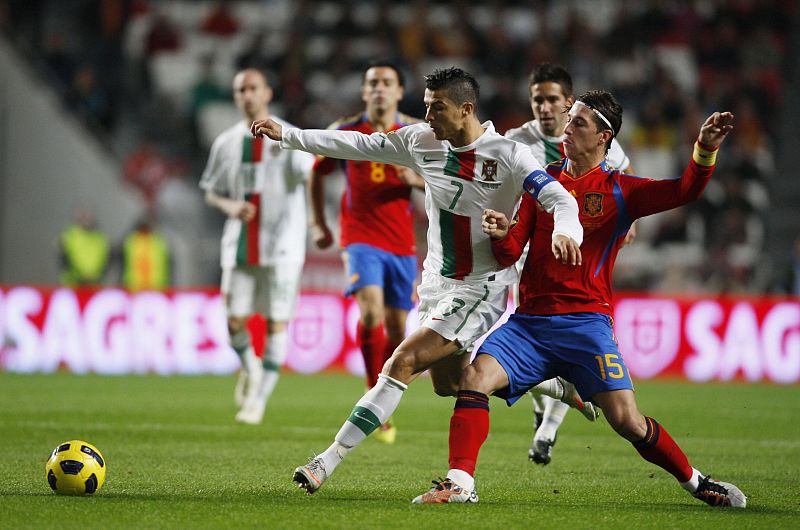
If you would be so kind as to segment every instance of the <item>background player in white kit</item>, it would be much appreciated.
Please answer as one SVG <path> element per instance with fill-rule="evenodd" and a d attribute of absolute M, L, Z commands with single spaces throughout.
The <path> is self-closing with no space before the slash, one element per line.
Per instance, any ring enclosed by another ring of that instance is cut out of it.
<path fill-rule="evenodd" d="M 403 341 L 385 365 L 377 383 L 359 401 L 327 450 L 296 470 L 293 479 L 310 494 L 318 489 L 344 457 L 394 412 L 408 384 L 429 368 L 436 394 L 453 396 L 458 389 L 458 378 L 470 357 L 462 354 L 499 319 L 507 307 L 508 285 L 516 281 L 516 270 L 499 266 L 492 252 L 489 238 L 481 230 L 481 217 L 486 207 L 512 213 L 524 189 L 538 200 L 545 210 L 555 214 L 551 249 L 558 260 L 575 266 L 580 262 L 579 246 L 583 235 L 574 198 L 542 169 L 527 147 L 498 135 L 490 122 L 481 123 L 476 115 L 479 86 L 471 75 L 457 68 L 448 68 L 426 76 L 425 102 L 427 123 L 410 125 L 390 133 L 365 134 L 353 131 L 305 131 L 285 128 L 271 120 L 256 121 L 250 129 L 256 136 L 264 134 L 288 147 L 342 159 L 369 160 L 406 166 L 423 176 L 426 184 L 426 210 L 429 220 L 428 249 L 419 290 L 420 328 Z M 584 406 L 565 382 L 553 381 L 559 398 L 565 394 L 579 407 Z M 586 416 L 595 419 L 593 409 Z"/>
<path fill-rule="evenodd" d="M 547 63 L 542 63 L 535 68 L 529 77 L 529 96 L 534 119 L 506 132 L 505 136 L 528 146 L 537 160 L 546 165 L 565 158 L 563 143 L 568 116 L 567 110 L 574 102 L 572 78 L 567 70 L 561 66 Z M 534 413 L 534 436 L 528 454 L 529 459 L 536 463 L 545 465 L 550 462 L 552 450 L 557 438 L 557 432 L 569 408 L 567 404 L 542 394 L 532 393 Z M 613 139 L 605 158 L 611 168 L 621 170 L 627 174 L 634 174 L 629 159 L 617 141 Z M 527 257 L 527 248 L 516 265 L 517 271 L 521 271 Z M 513 291 L 515 307 L 519 305 L 518 287 L 515 283 Z M 625 244 L 629 243 L 635 235 L 634 224 L 625 240 Z"/>
<path fill-rule="evenodd" d="M 227 215 L 221 243 L 222 290 L 225 300 L 230 342 L 242 361 L 243 371 L 237 389 L 237 401 L 242 407 L 236 416 L 237 421 L 254 424 L 261 422 L 267 401 L 276 384 L 280 368 L 286 357 L 288 341 L 287 323 L 294 315 L 300 275 L 305 257 L 307 221 L 306 216 L 305 182 L 315 159 L 306 152 L 281 149 L 277 142 L 264 138 L 253 138 L 249 131 L 249 123 L 270 117 L 268 107 L 273 92 L 264 73 L 254 69 L 246 69 L 237 73 L 233 82 L 233 98 L 244 119 L 219 135 L 213 144 L 200 185 L 206 192 L 206 202 Z M 261 362 L 255 357 L 246 325 L 249 318 L 256 311 L 262 313 L 267 321 L 266 348 Z M 286 122 L 273 117 L 277 121 L 288 126 Z"/>

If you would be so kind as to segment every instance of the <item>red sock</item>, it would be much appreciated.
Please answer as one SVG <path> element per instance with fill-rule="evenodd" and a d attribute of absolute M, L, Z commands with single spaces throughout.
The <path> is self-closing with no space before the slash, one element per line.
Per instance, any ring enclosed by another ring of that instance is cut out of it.
<path fill-rule="evenodd" d="M 357 341 L 362 353 L 366 370 L 366 380 L 368 388 L 372 388 L 377 382 L 377 378 L 381 371 L 385 361 L 383 357 L 384 355 L 386 340 L 383 323 L 371 328 L 364 327 L 359 321 L 357 331 Z"/>
<path fill-rule="evenodd" d="M 458 392 L 455 407 L 450 423 L 449 446 L 449 469 L 457 469 L 467 472 L 473 477 L 479 451 L 489 432 L 489 414 L 488 395 L 478 392 L 464 390 Z"/>
<path fill-rule="evenodd" d="M 641 440 L 632 444 L 644 459 L 663 468 L 674 476 L 680 482 L 685 482 L 691 479 L 693 471 L 686 456 L 664 428 L 655 420 L 646 416 L 647 430 L 645 437 Z"/>

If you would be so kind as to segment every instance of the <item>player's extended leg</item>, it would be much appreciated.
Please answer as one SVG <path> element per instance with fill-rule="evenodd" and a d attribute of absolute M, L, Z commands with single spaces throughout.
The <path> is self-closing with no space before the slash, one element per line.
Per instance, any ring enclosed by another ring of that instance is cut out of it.
<path fill-rule="evenodd" d="M 479 501 L 474 487 L 474 472 L 479 452 L 489 432 L 489 413 L 488 396 L 497 389 L 506 387 L 509 383 L 508 376 L 498 361 L 492 356 L 479 354 L 473 362 L 464 369 L 450 425 L 449 446 L 449 469 L 444 481 L 434 481 L 434 487 L 413 499 L 413 504 L 465 503 Z"/>
<path fill-rule="evenodd" d="M 643 416 L 638 410 L 633 392 L 629 390 L 614 390 L 595 393 L 591 399 L 602 408 L 609 423 L 616 432 L 629 441 L 644 459 L 664 469 L 675 477 L 684 489 L 695 497 L 713 506 L 738 507 L 745 507 L 747 499 L 740 489 L 732 484 L 713 480 L 708 476 L 703 475 L 689 464 L 688 459 L 663 426 L 652 418 Z"/>
<path fill-rule="evenodd" d="M 391 416 L 396 409 L 407 386 L 422 372 L 441 359 L 450 355 L 460 347 L 456 342 L 447 340 L 429 328 L 421 327 L 403 341 L 385 365 L 376 385 L 365 394 L 356 404 L 350 415 L 335 436 L 335 440 L 331 446 L 304 466 L 297 467 L 292 479 L 309 494 L 315 492 L 333 472 L 345 456 Z"/>
<path fill-rule="evenodd" d="M 286 359 L 288 347 L 288 323 L 284 321 L 275 321 L 267 320 L 267 329 L 266 347 L 261 362 L 263 369 L 261 377 L 253 392 L 249 394 L 247 403 L 236 417 L 237 421 L 250 424 L 257 424 L 261 423 L 267 403 L 278 381 L 281 367 Z"/>
<path fill-rule="evenodd" d="M 552 454 L 552 449 L 556 442 L 558 429 L 562 423 L 569 408 L 569 405 L 558 400 L 543 395 L 537 396 L 534 393 L 534 400 L 538 397 L 544 406 L 542 414 L 536 427 L 535 434 L 530 448 L 528 454 L 530 460 L 538 464 L 546 465 L 550 462 Z"/>

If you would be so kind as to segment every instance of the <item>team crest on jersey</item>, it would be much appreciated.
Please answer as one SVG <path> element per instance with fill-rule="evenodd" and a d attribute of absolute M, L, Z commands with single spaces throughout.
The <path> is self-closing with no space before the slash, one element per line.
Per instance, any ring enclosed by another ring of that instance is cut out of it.
<path fill-rule="evenodd" d="M 604 195 L 601 193 L 591 192 L 585 194 L 584 198 L 583 209 L 584 213 L 592 217 L 602 215 L 603 211 L 603 201 Z"/>
<path fill-rule="evenodd" d="M 502 183 L 494 179 L 497 175 L 497 160 L 485 160 L 482 165 L 481 176 L 482 180 L 477 181 L 483 188 L 490 189 L 496 189 L 500 187 Z"/>
<path fill-rule="evenodd" d="M 280 144 L 279 143 L 275 143 L 271 146 L 270 151 L 270 153 L 273 158 L 277 158 L 280 154 L 281 150 Z"/>
<path fill-rule="evenodd" d="M 488 182 L 494 181 L 497 174 L 497 160 L 485 160 L 483 163 L 481 175 L 483 179 Z"/>

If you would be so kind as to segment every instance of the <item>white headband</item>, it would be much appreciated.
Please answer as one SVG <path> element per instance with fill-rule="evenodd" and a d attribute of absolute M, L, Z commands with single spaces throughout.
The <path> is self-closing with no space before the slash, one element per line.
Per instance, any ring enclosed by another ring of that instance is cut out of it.
<path fill-rule="evenodd" d="M 613 136 L 614 134 L 614 129 L 610 122 L 601 112 L 579 100 L 575 100 L 574 104 L 578 104 L 583 106 L 590 110 L 597 116 L 610 128 Z"/>

